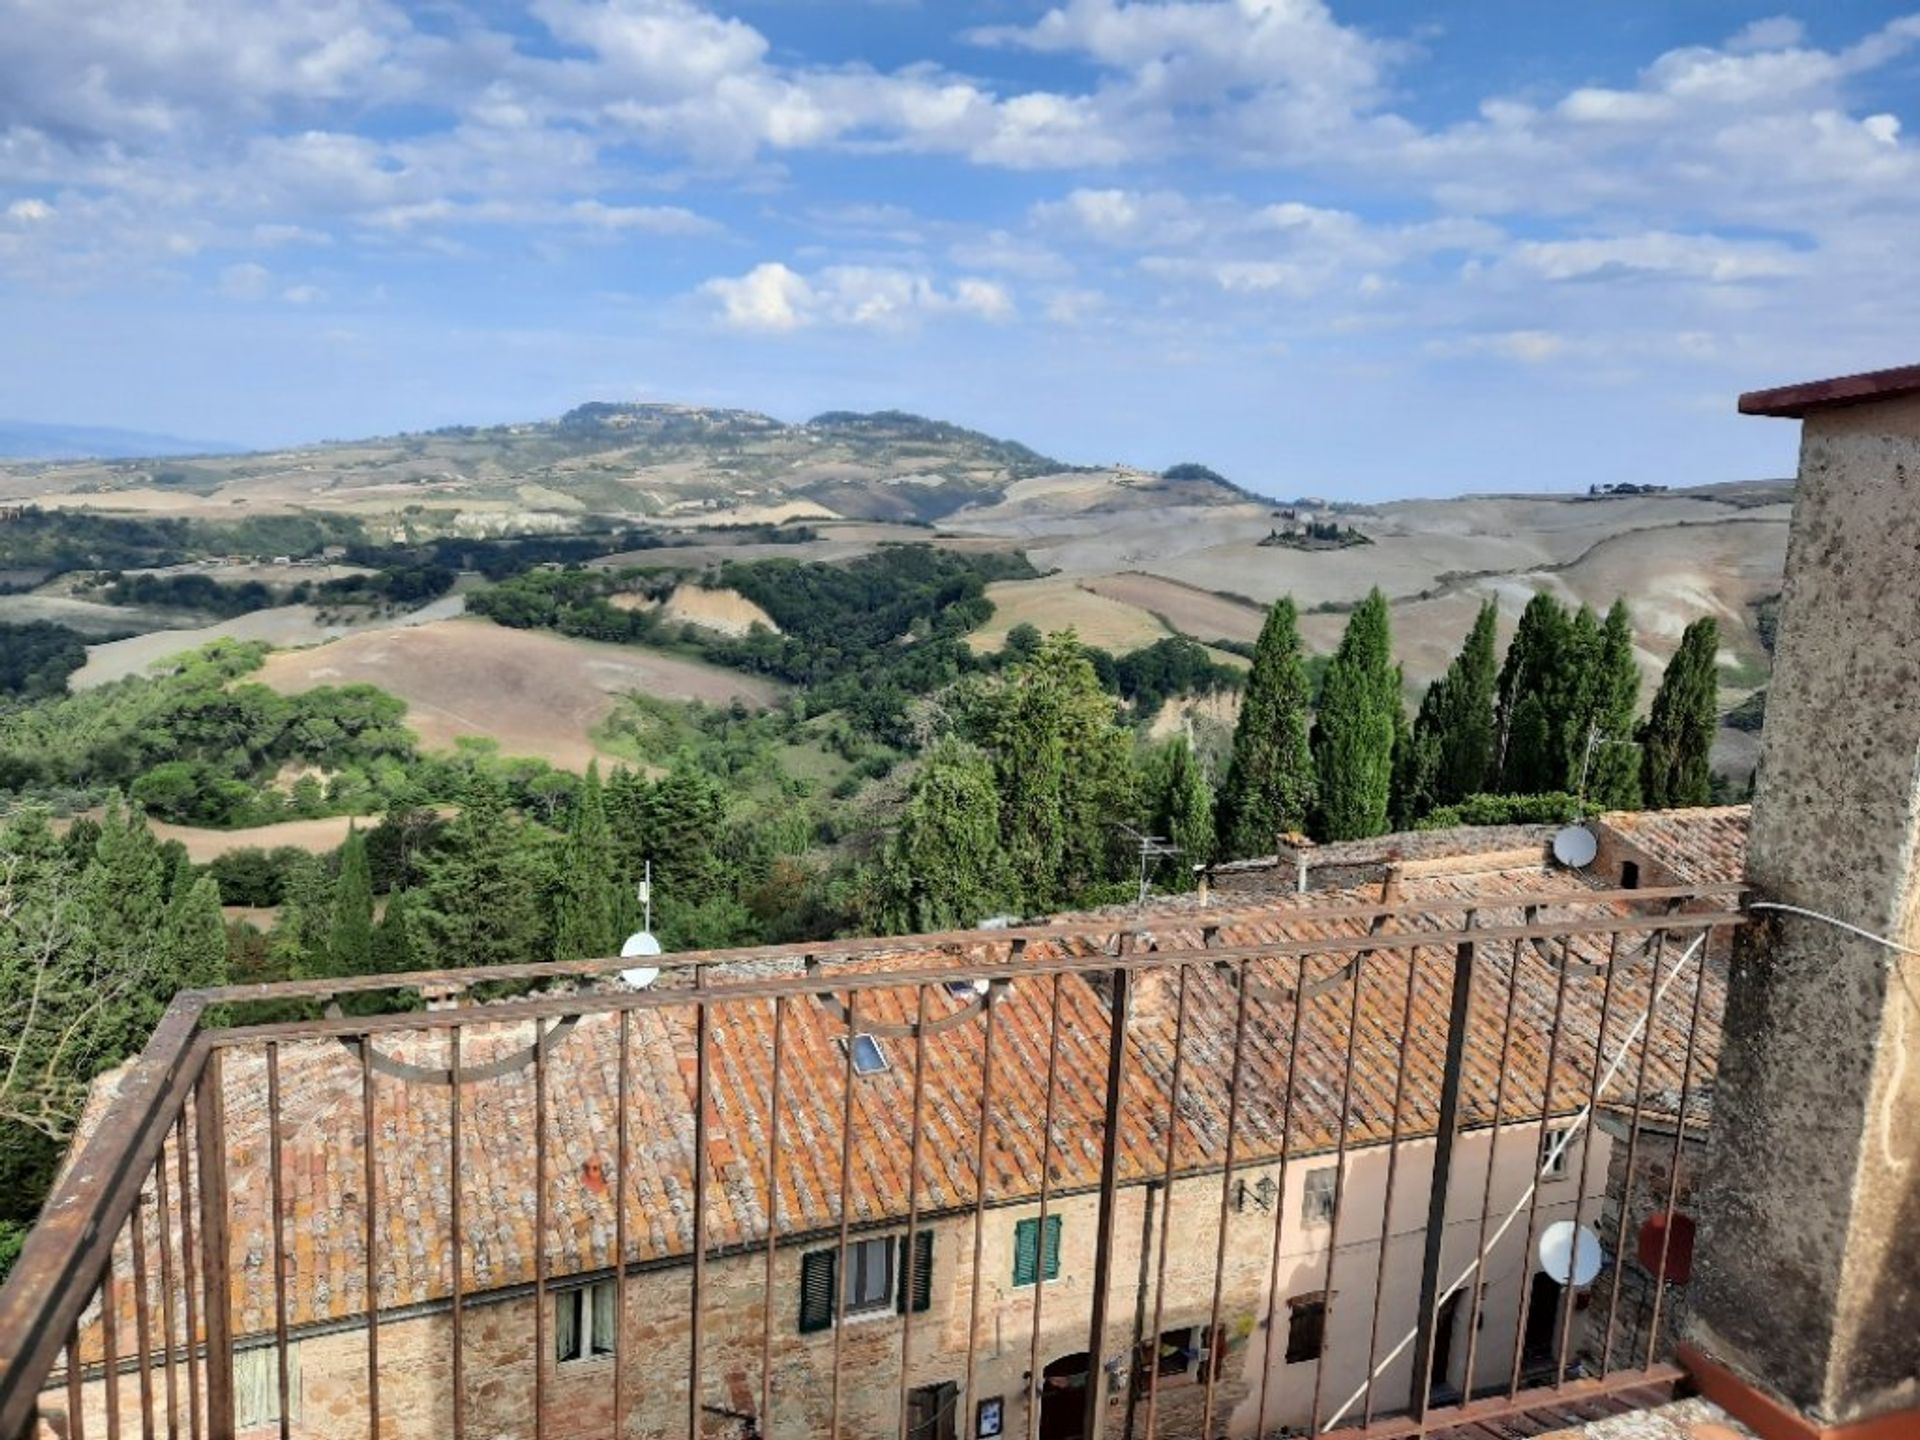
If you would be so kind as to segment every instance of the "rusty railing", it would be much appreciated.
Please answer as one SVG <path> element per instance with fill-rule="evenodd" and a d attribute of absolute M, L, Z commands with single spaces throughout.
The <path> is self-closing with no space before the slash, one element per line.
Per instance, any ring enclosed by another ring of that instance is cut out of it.
<path fill-rule="evenodd" d="M 1600 1239 L 1605 1277 L 1626 1263 L 1635 1196 L 1662 1173 L 1673 1213 L 1687 1159 L 1687 1107 L 1712 1072 L 1737 887 L 1464 896 L 1457 901 L 1146 914 L 1046 926 L 666 957 L 649 988 L 626 987 L 613 961 L 448 971 L 187 993 L 175 1000 L 142 1055 L 114 1078 L 0 1298 L 0 1435 L 215 1440 L 254 1430 L 286 1437 L 580 1435 L 1205 1436 L 1367 1430 L 1382 1437 L 1670 1377 L 1671 1286 L 1603 1285 L 1605 1305 L 1541 1269 L 1540 1238 L 1562 1221 Z M 304 1019 L 253 1022 L 259 1002 L 309 1007 Z M 1605 1134 L 1589 1120 L 1596 1097 L 1626 1119 Z"/>

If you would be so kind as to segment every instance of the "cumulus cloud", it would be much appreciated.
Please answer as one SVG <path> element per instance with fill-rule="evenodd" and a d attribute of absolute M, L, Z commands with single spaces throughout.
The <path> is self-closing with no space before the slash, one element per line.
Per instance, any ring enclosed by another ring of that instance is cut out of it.
<path fill-rule="evenodd" d="M 896 268 L 875 266 L 828 266 L 808 277 L 779 262 L 765 262 L 738 277 L 717 277 L 702 284 L 699 291 L 716 305 L 721 322 L 734 329 L 778 333 L 821 324 L 881 329 L 905 328 L 933 316 L 960 316 L 993 321 L 1009 319 L 1015 312 L 1011 296 L 1001 284 L 981 277 L 963 276 L 944 286 L 926 275 Z"/>
<path fill-rule="evenodd" d="M 1628 236 L 1521 243 L 1514 251 L 1514 260 L 1520 267 L 1551 280 L 1586 280 L 1601 277 L 1636 275 L 1678 277 L 1722 284 L 1786 277 L 1803 269 L 1803 258 L 1775 243 L 1730 240 L 1710 235 L 1691 235 L 1657 231 Z"/>
<path fill-rule="evenodd" d="M 273 275 L 266 267 L 254 262 L 242 262 L 227 267 L 221 272 L 220 283 L 221 293 L 231 299 L 249 301 L 264 298 L 269 291 Z"/>

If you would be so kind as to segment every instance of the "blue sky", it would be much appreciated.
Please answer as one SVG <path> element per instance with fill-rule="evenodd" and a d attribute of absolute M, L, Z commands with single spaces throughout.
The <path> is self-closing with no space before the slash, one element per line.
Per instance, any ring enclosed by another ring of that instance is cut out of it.
<path fill-rule="evenodd" d="M 1920 360 L 1920 10 L 1836 0 L 1790 12 L 1727 1 L 1386 0 L 985 0 L 976 4 L 659 0 L 0 0 L 0 416 L 119 426 L 266 444 L 552 415 L 584 399 L 646 398 L 741 406 L 796 419 L 826 408 L 907 408 L 1010 435 L 1072 461 L 1200 459 L 1267 492 L 1366 498 L 1634 481 L 1685 484 L 1792 472 L 1793 426 L 1733 416 L 1740 389 Z"/>

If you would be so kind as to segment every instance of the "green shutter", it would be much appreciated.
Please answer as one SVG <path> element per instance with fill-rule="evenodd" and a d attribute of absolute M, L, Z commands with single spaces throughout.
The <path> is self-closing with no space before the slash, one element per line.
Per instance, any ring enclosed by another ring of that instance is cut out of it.
<path fill-rule="evenodd" d="M 914 1264 L 908 1266 L 908 1239 L 903 1236 L 899 1243 L 896 1271 L 897 1278 L 896 1310 L 904 1314 L 908 1303 L 909 1274 L 911 1278 L 912 1310 L 925 1313 L 931 1306 L 933 1259 L 933 1231 L 921 1230 L 913 1235 Z"/>
<path fill-rule="evenodd" d="M 1037 1245 L 1038 1223 L 1034 1220 L 1021 1220 L 1016 1223 L 1012 1285 L 1016 1287 L 1023 1287 L 1035 1283 L 1037 1268 Z"/>
<path fill-rule="evenodd" d="M 1045 1250 L 1044 1275 L 1047 1280 L 1054 1280 L 1059 1277 L 1062 1218 L 1059 1214 L 1048 1215 Z"/>
<path fill-rule="evenodd" d="M 800 1297 L 798 1328 L 801 1333 L 817 1332 L 832 1327 L 835 1310 L 835 1280 L 838 1254 L 832 1248 L 805 1252 L 801 1258 Z"/>

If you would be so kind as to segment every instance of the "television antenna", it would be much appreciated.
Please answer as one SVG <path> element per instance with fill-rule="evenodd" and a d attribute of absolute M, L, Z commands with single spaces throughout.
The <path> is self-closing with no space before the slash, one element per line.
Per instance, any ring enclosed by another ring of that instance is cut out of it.
<path fill-rule="evenodd" d="M 645 864 L 644 878 L 637 887 L 637 897 L 644 908 L 643 928 L 628 937 L 620 950 L 621 959 L 643 959 L 663 955 L 663 947 L 652 933 L 651 924 L 652 892 L 651 881 L 651 860 Z M 632 989 L 646 989 L 657 980 L 661 970 L 656 966 L 641 965 L 623 969 L 620 973 L 621 980 Z"/>
<path fill-rule="evenodd" d="M 1116 827 L 1122 831 L 1136 844 L 1139 861 L 1137 904 L 1144 907 L 1150 893 L 1150 876 L 1154 863 L 1163 858 L 1177 857 L 1183 853 L 1182 849 L 1172 844 L 1168 838 L 1149 834 L 1139 830 L 1124 822 L 1115 822 Z"/>
<path fill-rule="evenodd" d="M 1631 739 L 1602 736 L 1597 722 L 1591 722 L 1589 727 L 1584 748 L 1578 795 L 1576 818 L 1584 818 L 1586 811 L 1586 795 L 1592 763 L 1596 752 L 1604 745 L 1634 746 L 1638 743 Z"/>

